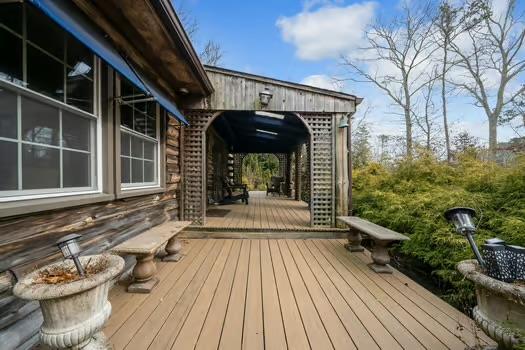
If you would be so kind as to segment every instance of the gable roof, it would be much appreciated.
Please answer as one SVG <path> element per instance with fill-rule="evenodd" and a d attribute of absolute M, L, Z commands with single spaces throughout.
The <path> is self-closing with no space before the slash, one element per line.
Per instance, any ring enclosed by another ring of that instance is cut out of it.
<path fill-rule="evenodd" d="M 335 113 L 353 113 L 357 105 L 361 103 L 362 99 L 354 95 L 286 81 L 218 67 L 204 66 L 209 78 L 213 85 L 215 91 L 209 96 L 189 105 L 184 109 L 231 110 L 262 110 L 286 112 L 312 112 Z M 268 106 L 261 106 L 259 100 L 259 93 L 266 89 L 270 90 L 273 95 Z"/>

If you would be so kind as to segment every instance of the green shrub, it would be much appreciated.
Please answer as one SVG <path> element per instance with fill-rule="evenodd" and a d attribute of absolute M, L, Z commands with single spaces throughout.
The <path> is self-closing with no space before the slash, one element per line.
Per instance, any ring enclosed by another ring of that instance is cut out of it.
<path fill-rule="evenodd" d="M 497 236 L 512 244 L 525 245 L 525 158 L 518 158 L 513 166 L 505 168 L 492 163 L 480 161 L 471 156 L 460 157 L 457 164 L 451 165 L 437 160 L 430 155 L 424 154 L 412 160 L 405 160 L 388 169 L 376 163 L 354 170 L 354 206 L 355 214 L 378 224 L 410 236 L 410 240 L 397 247 L 396 251 L 421 265 L 417 269 L 426 269 L 439 284 L 443 292 L 442 296 L 461 310 L 474 304 L 474 293 L 472 285 L 456 271 L 455 266 L 459 261 L 474 257 L 466 240 L 455 233 L 452 226 L 442 217 L 445 210 L 455 206 L 467 206 L 476 209 L 479 215 L 478 235 L 476 237 L 479 245 L 487 238 Z"/>

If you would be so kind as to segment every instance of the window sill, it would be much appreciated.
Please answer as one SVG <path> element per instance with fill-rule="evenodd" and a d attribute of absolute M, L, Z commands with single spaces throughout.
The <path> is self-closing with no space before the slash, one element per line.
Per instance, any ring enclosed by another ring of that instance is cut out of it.
<path fill-rule="evenodd" d="M 167 190 L 163 187 L 161 187 L 157 186 L 157 187 L 146 188 L 142 187 L 137 189 L 129 188 L 121 189 L 120 193 L 119 193 L 115 196 L 119 199 L 133 197 L 154 194 L 163 193 Z"/>
<path fill-rule="evenodd" d="M 44 211 L 66 208 L 95 203 L 111 201 L 115 199 L 115 196 L 111 194 L 101 193 L 96 193 L 94 194 L 87 194 L 74 196 L 70 196 L 47 198 L 24 200 L 0 203 L 0 218 L 15 216 Z"/>

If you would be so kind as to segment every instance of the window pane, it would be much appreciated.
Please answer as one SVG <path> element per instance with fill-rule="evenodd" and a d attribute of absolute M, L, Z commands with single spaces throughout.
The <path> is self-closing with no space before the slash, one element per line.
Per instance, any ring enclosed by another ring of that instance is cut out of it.
<path fill-rule="evenodd" d="M 75 75 L 83 75 L 89 78 L 93 79 L 93 74 L 94 56 L 92 52 L 85 46 L 74 38 L 68 35 L 67 40 L 67 64 L 72 67 L 71 71 Z"/>
<path fill-rule="evenodd" d="M 55 108 L 33 100 L 22 97 L 22 139 L 28 141 L 39 143 L 54 145 L 59 145 L 59 111 Z"/>
<path fill-rule="evenodd" d="M 154 160 L 155 158 L 155 152 L 156 144 L 152 142 L 146 141 L 144 141 L 144 157 L 145 159 Z"/>
<path fill-rule="evenodd" d="M 71 73 L 75 72 L 72 70 L 68 70 L 67 82 L 66 83 L 67 92 L 66 96 L 67 96 L 66 104 L 74 106 L 87 112 L 92 113 L 93 111 L 93 97 L 94 93 L 93 88 L 93 82 L 84 76 L 80 75 L 71 76 Z"/>
<path fill-rule="evenodd" d="M 146 127 L 146 132 L 145 134 L 151 137 L 156 138 L 156 120 L 153 118 L 147 118 Z"/>
<path fill-rule="evenodd" d="M 144 161 L 144 182 L 155 182 L 155 171 L 154 162 Z"/>
<path fill-rule="evenodd" d="M 18 147 L 17 143 L 13 142 L 0 141 L 0 153 L 2 156 L 2 161 L 0 161 L 0 190 L 14 190 L 18 189 L 18 175 L 17 171 L 18 167 Z"/>
<path fill-rule="evenodd" d="M 78 116 L 66 111 L 62 111 L 62 127 L 63 137 L 62 146 L 68 148 L 78 149 L 88 151 L 90 151 L 91 123 L 91 121 L 85 118 Z"/>
<path fill-rule="evenodd" d="M 131 155 L 132 157 L 143 158 L 143 150 L 142 139 L 132 136 L 131 137 Z"/>
<path fill-rule="evenodd" d="M 90 169 L 90 154 L 63 150 L 63 187 L 89 187 L 91 174 Z"/>
<path fill-rule="evenodd" d="M 132 182 L 135 183 L 142 183 L 143 181 L 143 161 L 141 160 L 132 159 Z"/>
<path fill-rule="evenodd" d="M 0 137 L 4 137 L 8 138 L 17 139 L 17 96 L 3 88 L 0 88 Z"/>
<path fill-rule="evenodd" d="M 22 33 L 22 3 L 4 3 L 0 5 L 0 23 L 8 27 L 12 30 L 20 34 Z"/>
<path fill-rule="evenodd" d="M 91 113 L 93 112 L 93 76 L 94 56 L 85 46 L 70 36 L 68 36 L 67 43 L 67 63 L 69 66 L 67 70 L 66 84 L 67 94 L 66 93 L 67 99 L 66 103 L 77 107 Z"/>
<path fill-rule="evenodd" d="M 63 101 L 64 91 L 64 66 L 59 62 L 28 44 L 27 49 L 27 75 L 28 88 L 58 100 Z"/>
<path fill-rule="evenodd" d="M 22 139 L 27 141 L 46 144 L 58 145 L 59 137 L 59 113 L 58 109 L 52 107 L 36 101 L 22 97 Z"/>
<path fill-rule="evenodd" d="M 121 147 L 120 145 L 121 151 L 121 155 L 129 156 L 130 154 L 130 148 L 131 136 L 127 133 L 121 132 Z"/>
<path fill-rule="evenodd" d="M 22 183 L 23 189 L 33 189 L 56 188 L 60 188 L 60 179 L 59 150 L 46 147 L 27 145 L 22 145 Z"/>
<path fill-rule="evenodd" d="M 128 158 L 121 157 L 121 183 L 131 183 L 130 159 Z"/>
<path fill-rule="evenodd" d="M 134 113 L 134 130 L 142 134 L 145 134 L 146 130 L 146 116 L 144 111 L 135 110 Z M 143 108 L 144 104 L 135 104 L 136 107 L 140 105 L 141 105 Z"/>
<path fill-rule="evenodd" d="M 6 30 L 0 27 L 0 50 L 1 54 L 0 65 L 0 79 L 2 79 L 13 82 L 19 85 L 23 85 L 22 52 L 22 40 Z M 1 4 L 0 8 L 2 8 Z"/>
<path fill-rule="evenodd" d="M 120 80 L 121 82 L 121 96 L 124 97 L 130 97 L 138 93 L 137 89 L 134 88 L 133 84 L 131 84 L 128 80 L 123 77 L 122 76 Z"/>
<path fill-rule="evenodd" d="M 65 39 L 63 30 L 49 18 L 40 11 L 30 6 L 26 6 L 27 12 L 27 32 L 28 40 L 32 42 L 61 60 L 64 58 L 64 41 Z"/>
<path fill-rule="evenodd" d="M 121 125 L 125 126 L 131 129 L 133 129 L 133 110 L 131 106 L 125 104 L 121 104 L 120 109 L 120 113 Z"/>

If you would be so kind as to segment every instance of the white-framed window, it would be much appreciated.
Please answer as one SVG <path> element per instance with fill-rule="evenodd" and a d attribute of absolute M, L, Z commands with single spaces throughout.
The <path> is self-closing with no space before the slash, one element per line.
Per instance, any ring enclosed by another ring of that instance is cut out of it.
<path fill-rule="evenodd" d="M 125 79 L 121 77 L 120 82 L 120 157 L 121 189 L 126 190 L 151 187 L 156 187 L 160 185 L 159 176 L 160 127 L 159 120 L 160 107 L 156 102 L 146 98 L 141 92 Z"/>
<path fill-rule="evenodd" d="M 20 2 L 0 3 L 0 91 L 0 153 L 2 157 L 0 164 L 0 202 L 95 192 L 99 188 L 97 158 L 97 145 L 100 126 L 97 107 L 96 58 L 85 46 L 69 35 L 43 14 L 28 4 Z"/>

